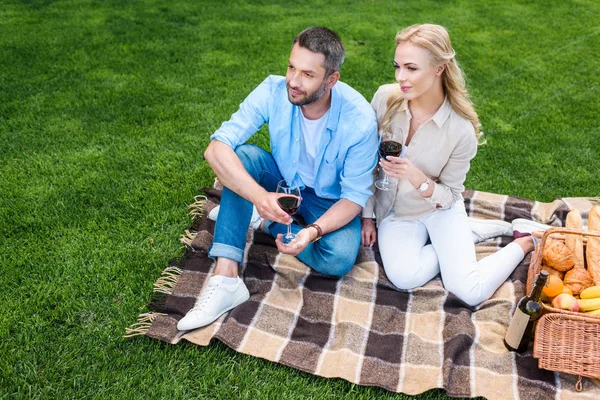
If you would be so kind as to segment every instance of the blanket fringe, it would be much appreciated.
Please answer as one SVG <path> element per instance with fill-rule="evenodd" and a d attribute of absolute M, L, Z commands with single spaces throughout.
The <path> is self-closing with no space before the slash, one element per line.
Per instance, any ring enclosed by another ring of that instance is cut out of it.
<path fill-rule="evenodd" d="M 128 338 L 136 336 L 145 335 L 151 327 L 152 323 L 157 316 L 162 315 L 166 315 L 168 314 L 160 313 L 151 312 L 147 313 L 139 314 L 137 322 L 132 325 L 128 328 L 125 328 L 125 333 L 124 338 Z"/>
<path fill-rule="evenodd" d="M 191 244 L 197 233 L 198 232 L 190 232 L 190 231 L 186 229 L 185 232 L 180 239 L 180 241 L 190 249 L 193 251 L 194 250 Z"/>
<path fill-rule="evenodd" d="M 190 204 L 189 209 L 189 214 L 194 221 L 200 219 L 204 216 L 205 212 L 205 207 L 208 200 L 206 196 L 202 195 L 198 195 L 193 198 L 195 199 L 194 203 Z"/>
<path fill-rule="evenodd" d="M 162 312 L 166 310 L 166 303 L 167 299 L 173 292 L 173 290 L 179 279 L 179 278 L 183 271 L 180 267 L 170 266 L 163 271 L 161 275 L 154 284 L 153 294 L 147 309 L 157 312 Z"/>
<path fill-rule="evenodd" d="M 181 268 L 169 266 L 163 271 L 161 276 L 154 284 L 154 292 L 164 293 L 168 295 L 172 294 L 172 291 L 178 280 L 182 272 Z"/>

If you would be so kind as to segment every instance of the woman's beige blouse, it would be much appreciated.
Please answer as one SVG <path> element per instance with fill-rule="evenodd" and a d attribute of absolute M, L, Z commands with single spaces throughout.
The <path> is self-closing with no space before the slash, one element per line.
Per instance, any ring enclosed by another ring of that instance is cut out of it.
<path fill-rule="evenodd" d="M 418 219 L 437 209 L 446 209 L 456 202 L 463 199 L 464 183 L 466 175 L 470 168 L 470 160 L 475 156 L 477 149 L 477 141 L 473 125 L 454 111 L 446 97 L 442 105 L 430 119 L 423 123 L 414 135 L 404 155 L 433 182 L 437 182 L 431 198 L 423 198 L 408 180 L 390 179 L 396 184 L 388 192 L 375 189 L 375 195 L 370 198 L 361 215 L 366 218 L 377 216 L 379 222 L 394 209 L 395 219 L 410 220 Z M 391 122 L 392 133 L 404 144 L 408 134 L 411 116 L 405 100 Z M 376 113 L 378 121 L 381 123 L 386 110 L 388 97 L 399 90 L 398 84 L 382 85 L 375 94 L 371 103 Z M 383 169 L 379 173 L 379 178 L 383 177 Z"/>

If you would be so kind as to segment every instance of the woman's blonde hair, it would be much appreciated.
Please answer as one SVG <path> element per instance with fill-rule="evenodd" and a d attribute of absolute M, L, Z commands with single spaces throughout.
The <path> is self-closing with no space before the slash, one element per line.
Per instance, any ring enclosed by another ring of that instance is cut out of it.
<path fill-rule="evenodd" d="M 446 66 L 442 74 L 442 83 L 444 92 L 451 106 L 455 112 L 472 123 L 478 140 L 482 135 L 479 129 L 481 125 L 477 114 L 467 92 L 465 83 L 464 74 L 455 58 L 455 52 L 451 45 L 449 35 L 446 29 L 439 25 L 427 24 L 409 26 L 396 35 L 396 46 L 408 42 L 430 51 L 433 67 Z M 399 90 L 387 100 L 387 110 L 382 120 L 381 127 L 388 128 L 393 117 L 400 107 L 403 100 L 403 93 Z"/>

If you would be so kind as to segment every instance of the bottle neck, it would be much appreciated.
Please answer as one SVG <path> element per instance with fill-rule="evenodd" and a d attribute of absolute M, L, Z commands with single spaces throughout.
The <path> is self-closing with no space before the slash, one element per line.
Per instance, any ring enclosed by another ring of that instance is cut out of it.
<path fill-rule="evenodd" d="M 538 277 L 532 290 L 529 296 L 531 300 L 538 302 L 540 300 L 543 288 L 545 286 L 547 279 L 541 278 L 543 277 Z"/>

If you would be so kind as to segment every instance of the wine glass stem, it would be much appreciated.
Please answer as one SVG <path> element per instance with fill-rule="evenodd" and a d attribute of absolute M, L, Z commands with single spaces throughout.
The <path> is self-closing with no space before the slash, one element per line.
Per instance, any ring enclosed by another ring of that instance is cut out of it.
<path fill-rule="evenodd" d="M 384 174 L 384 176 L 383 185 L 386 186 L 390 183 L 389 182 L 387 174 Z"/>
<path fill-rule="evenodd" d="M 287 233 L 286 238 L 291 238 L 292 236 L 291 224 L 288 224 L 287 227 Z"/>

